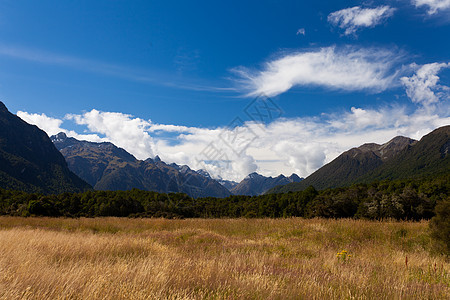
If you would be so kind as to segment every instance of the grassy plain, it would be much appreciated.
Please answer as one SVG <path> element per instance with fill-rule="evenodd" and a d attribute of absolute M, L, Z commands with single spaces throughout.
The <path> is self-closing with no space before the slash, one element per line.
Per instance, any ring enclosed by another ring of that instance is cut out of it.
<path fill-rule="evenodd" d="M 412 222 L 309 219 L 194 219 L 182 220 L 114 218 L 74 219 L 0 217 L 0 299 L 239 299 L 448 299 L 450 295 L 450 263 L 445 257 L 433 253 L 426 222 Z"/>

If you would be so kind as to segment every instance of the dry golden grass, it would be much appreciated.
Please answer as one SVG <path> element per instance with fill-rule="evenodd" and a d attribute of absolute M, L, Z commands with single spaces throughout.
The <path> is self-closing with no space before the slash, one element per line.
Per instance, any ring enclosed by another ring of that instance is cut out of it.
<path fill-rule="evenodd" d="M 450 295 L 449 263 L 444 257 L 429 254 L 431 243 L 427 230 L 427 222 L 414 223 L 404 222 L 373 222 L 357 220 L 289 219 L 227 220 L 223 219 L 209 220 L 200 219 L 186 220 L 100 218 L 96 219 L 65 219 L 0 217 L 0 299 L 140 299 L 262 299 L 448 299 Z M 346 250 L 350 257 L 335 256 L 342 250 Z M 404 263 L 408 256 L 408 268 Z"/>

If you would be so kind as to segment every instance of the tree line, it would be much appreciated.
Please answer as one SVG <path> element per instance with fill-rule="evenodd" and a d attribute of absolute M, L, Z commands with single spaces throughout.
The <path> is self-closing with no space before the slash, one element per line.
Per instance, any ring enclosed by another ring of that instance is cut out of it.
<path fill-rule="evenodd" d="M 56 195 L 47 195 L 0 189 L 0 214 L 16 216 L 88 217 L 112 216 L 123 217 L 154 217 L 177 218 L 259 218 L 306 217 L 384 219 L 413 220 L 429 219 L 433 217 L 436 204 L 449 198 L 450 175 L 437 177 L 415 180 L 380 181 L 368 184 L 355 184 L 349 187 L 329 189 L 318 191 L 311 186 L 303 191 L 255 196 L 230 196 L 226 198 L 217 198 L 209 197 L 196 199 L 180 193 L 167 194 L 134 189 L 127 191 L 88 191 L 81 193 L 64 193 Z"/>

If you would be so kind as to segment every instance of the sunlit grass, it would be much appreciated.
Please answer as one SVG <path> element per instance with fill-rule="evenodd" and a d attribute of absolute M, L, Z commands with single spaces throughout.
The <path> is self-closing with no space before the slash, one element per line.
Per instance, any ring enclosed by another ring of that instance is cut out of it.
<path fill-rule="evenodd" d="M 179 298 L 283 299 L 287 298 L 324 299 L 448 299 L 450 292 L 449 262 L 442 256 L 430 253 L 431 245 L 426 222 L 373 222 L 357 220 L 293 219 L 196 219 L 184 220 L 107 218 L 89 219 L 65 219 L 0 217 L 0 297 L 4 299 L 54 299 L 58 298 L 115 299 Z"/>

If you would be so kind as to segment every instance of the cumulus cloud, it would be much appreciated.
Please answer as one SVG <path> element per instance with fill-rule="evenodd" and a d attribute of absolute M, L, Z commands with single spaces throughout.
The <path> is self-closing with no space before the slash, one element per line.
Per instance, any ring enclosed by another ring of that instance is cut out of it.
<path fill-rule="evenodd" d="M 108 140 L 117 146 L 126 149 L 133 149 L 130 152 L 140 159 L 145 159 L 153 156 L 153 152 L 152 147 L 154 143 L 152 138 L 147 131 L 151 124 L 150 122 L 127 114 L 112 112 L 102 112 L 94 109 L 89 112 L 79 115 L 70 114 L 66 116 L 66 119 L 75 121 L 79 125 L 86 125 L 90 131 L 101 134 L 106 136 Z"/>
<path fill-rule="evenodd" d="M 76 138 L 80 140 L 86 140 L 94 142 L 102 142 L 107 140 L 101 138 L 96 134 L 79 134 L 74 131 L 67 130 L 61 127 L 64 121 L 60 119 L 50 117 L 45 114 L 29 113 L 22 111 L 18 111 L 16 115 L 26 122 L 37 126 L 41 129 L 46 132 L 48 136 L 56 135 L 58 133 L 63 132 L 72 137 Z"/>
<path fill-rule="evenodd" d="M 450 0 L 412 0 L 412 3 L 417 7 L 425 6 L 429 9 L 427 9 L 427 13 L 430 15 L 436 14 L 439 11 L 444 10 L 448 10 L 450 7 Z"/>
<path fill-rule="evenodd" d="M 398 135 L 403 135 L 418 139 L 435 128 L 450 124 L 449 104 L 445 101 L 443 110 L 435 111 L 417 109 L 411 113 L 405 106 L 394 105 L 377 109 L 370 109 L 353 107 L 347 112 L 301 118 L 277 119 L 267 124 L 262 124 L 251 121 L 244 122 L 235 127 L 205 128 L 158 124 L 128 115 L 94 110 L 77 115 L 73 114 L 64 120 L 37 117 L 32 114 L 21 112 L 22 116 L 35 116 L 26 120 L 38 123 L 41 128 L 53 133 L 62 129 L 62 122 L 75 122 L 86 127 L 89 135 L 80 136 L 75 133 L 66 131 L 69 136 L 88 140 L 93 136 L 104 135 L 103 140 L 111 141 L 139 158 L 146 158 L 158 154 L 165 162 L 189 165 L 192 169 L 205 169 L 214 177 L 240 181 L 248 174 L 256 171 L 268 176 L 276 176 L 281 173 L 288 175 L 294 172 L 302 176 L 306 176 L 348 149 L 369 142 L 383 143 Z M 175 135 L 175 143 L 154 133 L 166 130 Z"/>
<path fill-rule="evenodd" d="M 317 86 L 346 91 L 366 90 L 371 91 L 383 91 L 395 84 L 398 73 L 392 70 L 394 65 L 402 59 L 402 55 L 385 49 L 381 49 L 344 47 L 340 48 L 334 47 L 327 47 L 314 50 L 285 54 L 273 60 L 266 62 L 262 70 L 251 70 L 243 67 L 232 70 L 240 77 L 236 80 L 244 90 L 248 90 L 250 96 L 264 94 L 268 96 L 274 96 L 282 93 L 296 86 Z"/>
<path fill-rule="evenodd" d="M 437 75 L 441 69 L 450 67 L 450 63 L 432 63 L 430 64 L 426 64 L 418 68 L 418 65 L 413 65 L 418 69 L 414 75 L 410 77 L 402 77 L 401 80 L 405 87 L 407 95 L 414 103 L 418 103 L 428 107 L 433 104 L 438 102 L 442 99 L 449 99 L 449 88 L 438 84 L 439 78 Z"/>
<path fill-rule="evenodd" d="M 362 8 L 359 6 L 344 9 L 331 13 L 328 17 L 328 21 L 333 25 L 345 30 L 343 34 L 348 35 L 355 34 L 358 29 L 363 28 L 373 27 L 379 24 L 393 15 L 395 8 L 391 8 L 390 6 L 381 6 L 374 8 Z"/>
<path fill-rule="evenodd" d="M 18 111 L 16 115 L 26 122 L 37 126 L 41 129 L 45 131 L 49 136 L 54 135 L 60 132 L 66 132 L 66 130 L 61 128 L 63 121 L 59 119 L 50 117 L 43 113 L 41 114 L 30 114 L 26 112 L 22 111 Z"/>

